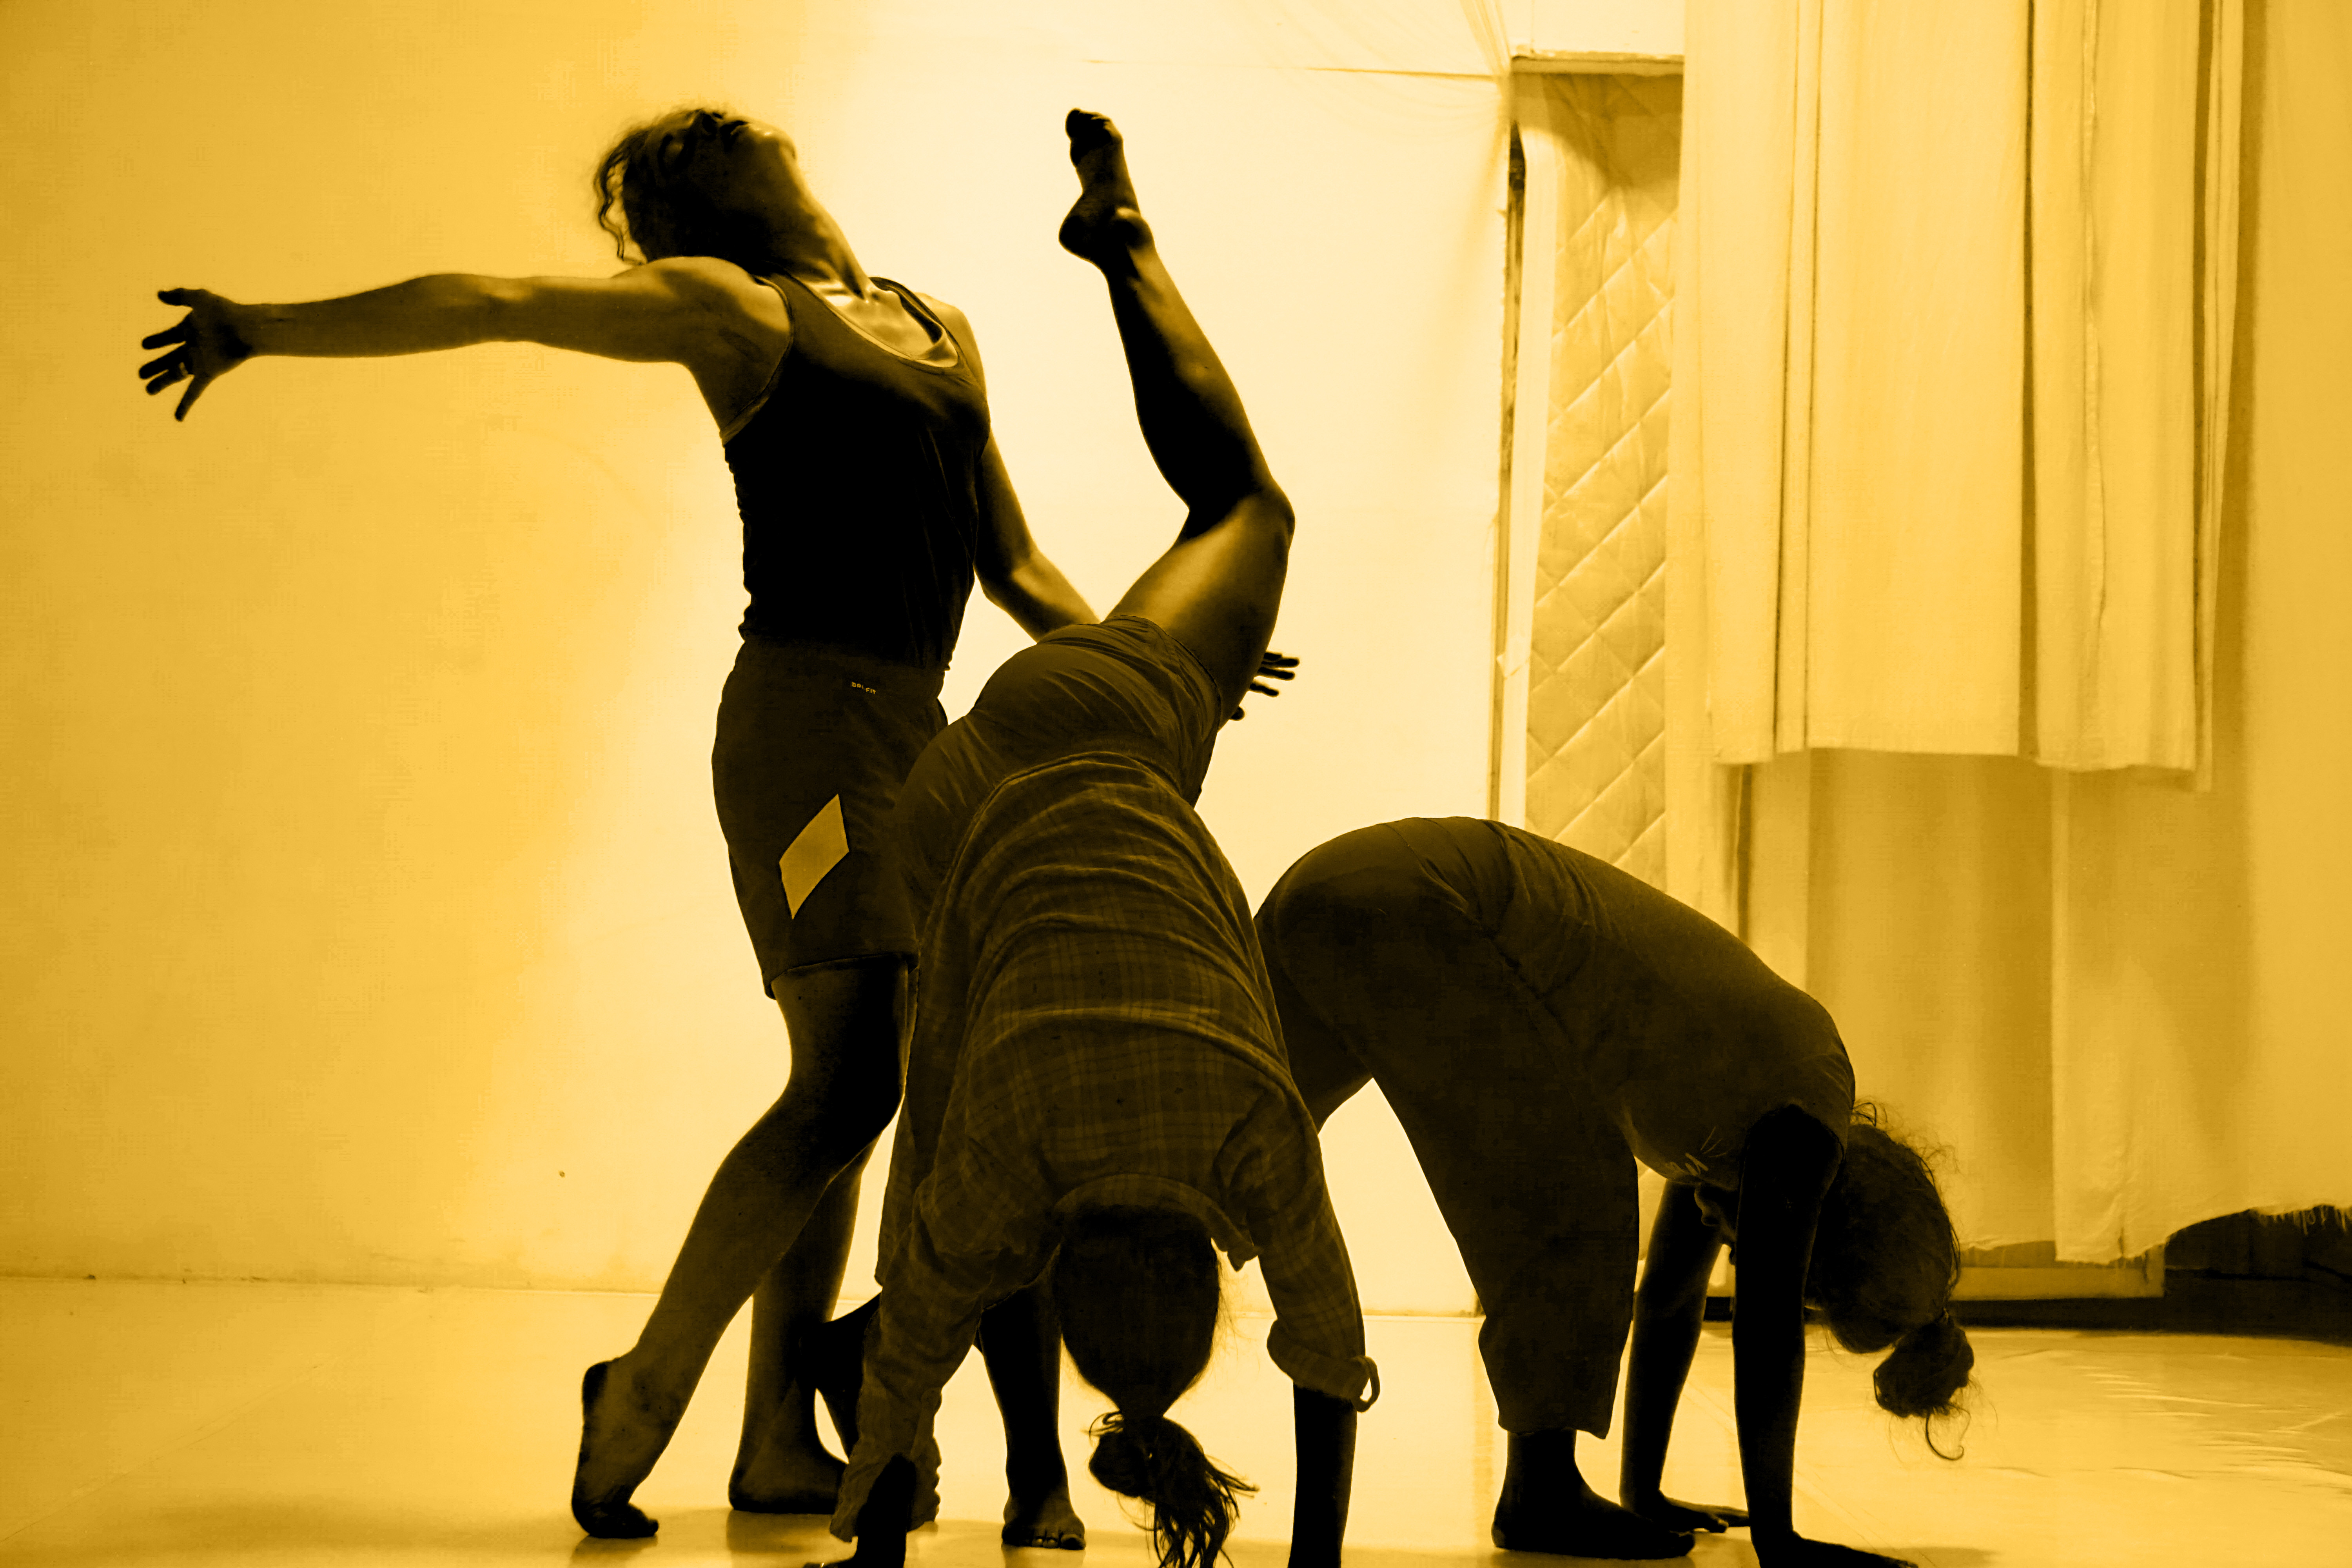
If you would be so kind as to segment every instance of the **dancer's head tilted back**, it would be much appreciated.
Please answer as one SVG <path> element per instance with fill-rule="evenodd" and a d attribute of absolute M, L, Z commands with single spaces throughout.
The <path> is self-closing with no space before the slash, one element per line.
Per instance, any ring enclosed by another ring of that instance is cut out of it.
<path fill-rule="evenodd" d="M 1855 1107 L 1843 1162 L 1822 1204 L 1807 1277 L 1807 1297 L 1820 1307 L 1834 1337 L 1850 1351 L 1866 1353 L 1895 1347 L 1873 1376 L 1877 1402 L 1896 1415 L 1934 1418 L 1954 1414 L 1976 1358 L 1965 1334 L 1949 1315 L 1949 1303 L 1959 1275 L 1957 1235 L 1926 1158 L 1916 1148 L 1885 1130 L 1881 1108 L 1864 1100 Z"/>
<path fill-rule="evenodd" d="M 1052 1294 L 1067 1348 L 1080 1374 L 1118 1407 L 1090 1428 L 1098 1442 L 1088 1469 L 1108 1489 L 1153 1504 L 1153 1532 L 1164 1568 L 1212 1568 L 1237 1514 L 1237 1494 L 1255 1489 L 1213 1464 L 1192 1434 L 1165 1415 L 1169 1406 L 1203 1373 L 1213 1347 L 1221 1296 L 1215 1250 L 1200 1221 L 1174 1210 L 1108 1206 L 1082 1211 L 1067 1224 L 1052 1272 Z"/>
<path fill-rule="evenodd" d="M 612 236 L 622 258 L 650 261 L 677 256 L 710 256 L 730 260 L 757 274 L 773 270 L 779 236 L 821 212 L 801 175 L 793 142 L 776 128 L 716 109 L 693 107 L 674 110 L 629 129 L 606 151 L 593 176 L 598 224 Z"/>

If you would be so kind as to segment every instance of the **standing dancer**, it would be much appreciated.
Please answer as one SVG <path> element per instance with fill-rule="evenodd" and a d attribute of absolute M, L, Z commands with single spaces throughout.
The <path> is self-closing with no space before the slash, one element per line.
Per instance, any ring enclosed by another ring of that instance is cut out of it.
<path fill-rule="evenodd" d="M 1304 857 L 1276 886 L 1256 918 L 1296 1081 L 1318 1126 L 1365 1081 L 1376 1081 L 1407 1132 L 1486 1309 L 1480 1343 L 1510 1451 L 1493 1533 L 1498 1547 L 1601 1558 L 1664 1559 L 1688 1552 L 1694 1530 L 1746 1526 L 1763 1565 L 1888 1564 L 1895 1560 L 1796 1535 L 1790 1498 L 1804 1359 L 1803 1307 L 1814 1304 L 1850 1351 L 1895 1350 L 1874 1376 L 1879 1404 L 1900 1415 L 1948 1414 L 1974 1358 L 1948 1309 L 1958 1270 L 1954 1230 L 1924 1160 L 1854 1102 L 1852 1067 L 1828 1013 L 1716 923 L 1610 865 L 1533 834 L 1483 820 L 1398 821 L 1346 834 Z M 1734 1403 L 1748 1509 L 1696 1506 L 1664 1498 L 1659 1487 L 1673 1417 L 1698 1337 L 1708 1275 L 1726 1240 L 1738 1255 Z M 1605 1436 L 1629 1321 L 1633 1331 L 1619 1507 L 1594 1494 L 1574 1462 L 1576 1432 Z M 1669 1178 L 1636 1293 L 1637 1160 Z"/>
<path fill-rule="evenodd" d="M 1193 808 L 1220 723 L 1257 668 L 1282 595 L 1293 523 L 1225 373 L 1167 273 L 1138 208 L 1117 131 L 1103 118 L 1074 110 L 1066 123 L 1083 190 L 1060 240 L 1105 275 L 1147 446 L 1189 511 L 1178 539 L 1098 626 L 1064 628 L 1007 661 L 966 716 L 929 745 L 908 779 L 898 815 L 925 963 L 884 1224 L 879 1313 L 867 1345 L 858 1436 L 833 1525 L 864 1564 L 898 1564 L 939 1399 L 991 1304 L 1046 1277 L 1076 1368 L 1118 1407 L 1097 1425 L 1092 1472 L 1109 1488 L 1149 1500 L 1163 1563 L 1210 1568 L 1229 1532 L 1244 1482 L 1216 1467 L 1167 1410 L 1206 1365 L 1218 1314 L 1218 1249 L 1238 1262 L 1257 1254 L 1277 1314 L 1267 1349 L 1293 1382 L 1300 1474 L 1291 1562 L 1336 1564 L 1344 1528 L 1357 1413 L 1378 1389 L 1308 1112 L 1290 1082 L 1244 893 Z"/>
<path fill-rule="evenodd" d="M 954 308 L 866 271 L 802 174 L 793 142 L 773 127 L 703 108 L 666 115 L 623 135 L 597 169 L 598 222 L 646 259 L 611 279 L 428 276 L 349 298 L 290 305 L 244 305 L 196 289 L 162 293 L 188 315 L 143 344 L 167 351 L 141 368 L 152 395 L 182 384 L 177 419 L 223 374 L 258 355 L 383 356 L 518 340 L 615 359 L 685 365 L 719 428 L 744 529 L 744 640 L 720 700 L 713 757 L 715 792 L 739 899 L 768 993 L 778 1002 L 792 1039 L 788 1086 L 721 1163 L 635 1348 L 587 1372 L 573 1514 L 593 1535 L 649 1535 L 656 1523 L 627 1500 L 668 1441 L 716 1342 L 748 1295 L 756 1302 L 745 1423 L 729 1492 L 738 1509 L 829 1512 L 841 1467 L 818 1443 L 806 1365 L 839 1373 L 828 1400 L 848 1416 L 863 1318 L 824 1329 L 844 1270 L 863 1160 L 898 1103 L 898 1051 L 914 935 L 880 830 L 907 770 L 945 721 L 937 699 L 973 580 L 1033 637 L 1095 618 L 1085 601 L 1033 543 L 991 429 L 971 325 Z M 1084 1539 L 1057 1474 L 1032 1474 L 1008 1507 L 1008 1542 L 1075 1545 Z M 1041 1299 L 1007 1302 L 983 1335 L 983 1351 L 1024 1366 L 1055 1353 Z M 1006 1415 L 1053 1430 L 1052 1392 Z"/>

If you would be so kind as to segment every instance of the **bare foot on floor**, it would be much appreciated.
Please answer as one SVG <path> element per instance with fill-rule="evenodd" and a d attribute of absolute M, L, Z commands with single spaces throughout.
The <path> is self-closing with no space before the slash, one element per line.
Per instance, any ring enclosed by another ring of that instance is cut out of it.
<path fill-rule="evenodd" d="M 730 1505 L 738 1510 L 761 1513 L 832 1514 L 845 1464 L 826 1449 L 813 1427 L 803 1394 L 792 1403 L 793 1414 L 780 1409 L 767 1431 L 740 1451 L 729 1491 Z M 863 1310 L 816 1327 L 802 1342 L 802 1373 L 825 1403 L 845 1452 L 854 1450 L 857 1436 L 856 1406 L 862 1377 L 864 1333 L 874 1314 Z"/>
<path fill-rule="evenodd" d="M 623 1358 L 593 1365 L 583 1376 L 582 1390 L 583 1426 L 571 1502 L 574 1519 L 588 1535 L 603 1538 L 635 1539 L 654 1535 L 658 1522 L 633 1505 L 629 1496 L 653 1468 L 675 1429 L 681 1410 L 667 1410 L 649 1405 Z"/>
<path fill-rule="evenodd" d="M 1522 1498 L 1507 1486 L 1496 1510 L 1492 1532 L 1493 1544 L 1504 1550 L 1612 1560 L 1660 1560 L 1685 1556 L 1692 1550 L 1693 1535 L 1668 1530 L 1597 1495 L 1580 1480 L 1576 1492 L 1557 1491 L 1538 1500 Z"/>
<path fill-rule="evenodd" d="M 1007 1499 L 1002 1541 L 1006 1547 L 1083 1551 L 1086 1544 L 1086 1528 L 1074 1510 L 1066 1482 L 1028 1499 L 1017 1493 Z"/>
<path fill-rule="evenodd" d="M 730 1480 L 728 1495 L 731 1509 L 754 1513 L 832 1515 L 845 1463 L 814 1442 L 800 1445 L 779 1442 L 763 1444 L 756 1454 L 738 1465 Z"/>
<path fill-rule="evenodd" d="M 1059 243 L 1073 254 L 1101 266 L 1125 253 L 1151 244 L 1151 234 L 1139 211 L 1139 204 L 1124 160 L 1123 139 L 1107 116 L 1073 109 L 1065 121 L 1073 159 L 1083 190 L 1059 228 Z"/>

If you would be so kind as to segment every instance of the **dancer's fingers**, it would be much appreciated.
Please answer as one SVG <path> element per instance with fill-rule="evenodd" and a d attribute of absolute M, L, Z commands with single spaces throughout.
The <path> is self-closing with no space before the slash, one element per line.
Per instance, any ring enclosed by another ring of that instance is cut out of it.
<path fill-rule="evenodd" d="M 185 393 L 181 399 L 174 412 L 174 421 L 184 421 L 193 405 L 209 383 L 210 377 L 192 376 Z"/>
<path fill-rule="evenodd" d="M 163 347 L 189 340 L 192 332 L 194 318 L 192 314 L 166 330 L 149 335 L 142 340 L 141 346 L 149 349 Z"/>
<path fill-rule="evenodd" d="M 187 353 L 176 351 L 158 357 L 141 366 L 138 373 L 142 378 L 149 378 L 174 370 L 184 369 L 188 359 Z M 143 346 L 157 346 L 154 340 L 149 340 Z"/>

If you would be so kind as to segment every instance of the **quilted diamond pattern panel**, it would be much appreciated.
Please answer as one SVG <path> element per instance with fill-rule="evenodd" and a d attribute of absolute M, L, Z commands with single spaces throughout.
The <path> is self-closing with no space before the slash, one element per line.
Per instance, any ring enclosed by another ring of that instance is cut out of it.
<path fill-rule="evenodd" d="M 1680 77 L 1576 75 L 1550 79 L 1552 128 L 1560 143 L 1561 181 L 1541 526 L 1528 678 L 1527 826 L 1662 886 L 1665 878 L 1664 644 L 1672 239 L 1676 197 L 1682 85 Z"/>

